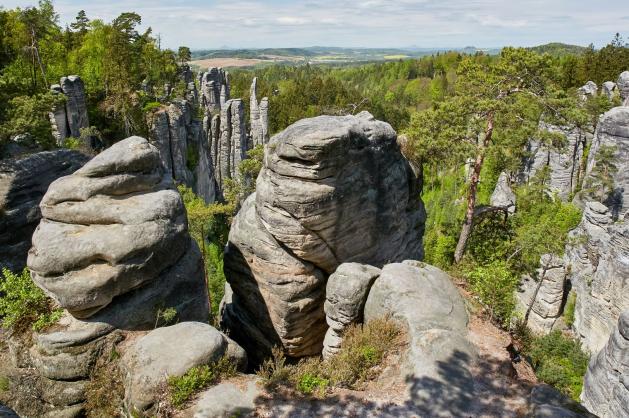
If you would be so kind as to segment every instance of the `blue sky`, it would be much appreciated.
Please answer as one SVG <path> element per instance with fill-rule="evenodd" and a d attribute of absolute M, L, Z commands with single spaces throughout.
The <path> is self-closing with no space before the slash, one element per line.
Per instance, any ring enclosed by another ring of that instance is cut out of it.
<path fill-rule="evenodd" d="M 110 20 L 123 11 L 135 11 L 143 17 L 143 27 L 150 26 L 162 36 L 162 46 L 174 48 L 184 44 L 194 49 L 228 47 L 234 48 L 324 46 L 373 47 L 462 47 L 466 46 L 491 47 L 507 45 L 530 46 L 555 41 L 585 45 L 592 42 L 598 47 L 606 44 L 617 31 L 629 38 L 629 8 L 625 0 L 521 0 L 517 1 L 477 0 L 357 0 L 311 0 L 301 1 L 279 0 L 266 1 L 244 0 L 95 0 L 89 1 L 58 0 L 53 1 L 63 23 L 72 21 L 79 9 L 84 9 L 89 17 Z M 6 8 L 30 6 L 35 0 L 0 0 L 0 4 Z"/>

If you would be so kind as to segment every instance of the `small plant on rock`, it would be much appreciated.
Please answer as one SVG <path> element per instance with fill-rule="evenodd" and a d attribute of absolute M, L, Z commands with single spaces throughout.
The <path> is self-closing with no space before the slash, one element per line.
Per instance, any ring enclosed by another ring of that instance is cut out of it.
<path fill-rule="evenodd" d="M 199 391 L 219 382 L 222 379 L 236 375 L 236 369 L 234 364 L 232 364 L 228 358 L 224 356 L 216 362 L 211 364 L 194 367 L 190 369 L 182 376 L 172 376 L 168 378 L 168 385 L 171 404 L 177 408 L 181 408 L 193 395 Z"/>

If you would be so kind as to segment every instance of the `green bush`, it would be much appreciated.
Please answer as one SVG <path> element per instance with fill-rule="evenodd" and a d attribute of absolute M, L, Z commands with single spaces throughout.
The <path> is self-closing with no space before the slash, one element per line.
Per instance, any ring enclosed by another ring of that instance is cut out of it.
<path fill-rule="evenodd" d="M 170 396 L 170 401 L 172 405 L 178 408 L 182 407 L 195 393 L 211 385 L 216 383 L 222 379 L 230 377 L 236 374 L 236 370 L 234 366 L 227 357 L 223 357 L 218 361 L 208 365 L 204 365 L 191 368 L 183 376 L 170 376 L 168 379 L 168 384 Z"/>
<path fill-rule="evenodd" d="M 54 309 L 51 301 L 40 288 L 35 285 L 30 276 L 29 270 L 25 268 L 20 274 L 16 274 L 3 267 L 2 272 L 3 277 L 0 283 L 0 315 L 3 327 L 9 328 L 18 333 L 25 331 L 30 327 L 35 331 L 39 331 L 57 322 L 60 318 L 62 314 L 62 310 L 58 309 Z"/>
<path fill-rule="evenodd" d="M 301 392 L 305 394 L 309 394 L 316 393 L 320 395 L 324 393 L 329 384 L 329 380 L 320 377 L 309 373 L 304 373 L 300 378 L 297 384 L 297 389 Z"/>
<path fill-rule="evenodd" d="M 568 327 L 572 327 L 575 319 L 575 315 L 576 301 L 577 295 L 574 291 L 569 293 L 564 310 L 563 318 L 565 322 Z"/>
<path fill-rule="evenodd" d="M 160 102 L 152 101 L 151 102 L 147 102 L 143 107 L 143 111 L 146 112 L 150 112 L 160 108 L 161 107 L 161 103 Z"/>
<path fill-rule="evenodd" d="M 547 335 L 533 339 L 530 349 L 525 353 L 530 359 L 531 364 L 540 380 L 555 387 L 563 393 L 578 401 L 582 389 L 583 379 L 587 369 L 589 357 L 582 349 L 579 341 L 564 335 L 559 331 L 554 331 Z"/>
<path fill-rule="evenodd" d="M 500 260 L 496 260 L 485 266 L 481 266 L 475 267 L 466 274 L 467 279 L 471 286 L 471 289 L 488 308 L 492 319 L 496 319 L 503 325 L 507 325 L 511 319 L 513 311 L 515 307 L 515 300 L 514 293 L 518 284 L 518 277 L 511 270 L 509 265 L 505 262 Z"/>

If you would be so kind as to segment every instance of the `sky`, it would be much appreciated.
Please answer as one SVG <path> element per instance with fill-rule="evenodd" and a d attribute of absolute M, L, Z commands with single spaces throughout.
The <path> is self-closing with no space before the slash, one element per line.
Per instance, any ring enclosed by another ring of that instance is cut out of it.
<path fill-rule="evenodd" d="M 184 45 L 194 49 L 290 47 L 321 46 L 362 47 L 398 47 L 450 48 L 472 46 L 483 48 L 506 46 L 531 46 L 552 42 L 562 42 L 586 46 L 591 43 L 598 47 L 606 45 L 617 31 L 629 38 L 629 8 L 625 0 L 399 0 L 392 1 L 378 0 L 276 0 L 266 1 L 244 0 L 95 0 L 88 1 L 68 0 L 55 0 L 54 4 L 62 24 L 71 22 L 79 10 L 84 9 L 90 19 L 98 18 L 109 21 L 122 12 L 133 11 L 142 16 L 144 28 L 151 26 L 155 34 L 160 34 L 163 47 L 172 48 Z M 35 4 L 35 0 L 0 0 L 0 4 L 6 8 L 24 7 Z"/>

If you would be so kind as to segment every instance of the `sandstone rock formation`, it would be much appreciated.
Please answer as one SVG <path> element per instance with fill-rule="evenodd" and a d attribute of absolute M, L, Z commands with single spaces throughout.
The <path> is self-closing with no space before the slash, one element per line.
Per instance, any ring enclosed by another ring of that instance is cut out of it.
<path fill-rule="evenodd" d="M 583 192 L 580 199 L 586 201 L 594 200 L 602 202 L 610 208 L 615 219 L 621 218 L 629 207 L 629 106 L 620 106 L 612 109 L 600 117 L 590 151 L 583 186 Z M 612 188 L 605 187 L 604 172 L 611 172 Z M 610 163 L 616 168 L 615 172 L 606 168 Z M 611 162 L 607 159 L 605 154 L 612 154 Z M 596 170 L 598 164 L 601 168 Z"/>
<path fill-rule="evenodd" d="M 257 78 L 254 77 L 250 90 L 250 119 L 251 131 L 250 135 L 253 142 L 253 146 L 266 144 L 269 140 L 268 127 L 268 98 L 264 96 L 258 104 L 257 97 Z"/>
<path fill-rule="evenodd" d="M 67 137 L 81 137 L 80 129 L 89 127 L 89 121 L 87 111 L 86 98 L 84 86 L 83 82 L 79 76 L 73 75 L 61 78 L 60 84 L 51 86 L 52 93 L 63 94 L 66 100 L 64 105 L 55 107 L 50 113 L 49 116 L 53 130 L 53 135 L 57 141 L 57 144 L 61 146 Z"/>
<path fill-rule="evenodd" d="M 35 336 L 30 356 L 37 371 L 56 386 L 55 390 L 87 379 L 106 335 L 116 330 L 146 330 L 155 327 L 158 312 L 167 307 L 176 309 L 178 321 L 206 321 L 209 314 L 208 301 L 200 252 L 196 244 L 188 235 L 185 209 L 169 175 L 165 174 L 161 165 L 159 151 L 141 137 L 130 137 L 114 145 L 97 156 L 72 175 L 60 178 L 51 184 L 41 203 L 42 219 L 34 234 L 27 262 L 34 281 L 67 312 L 55 329 Z M 79 401 L 59 407 L 76 406 Z"/>
<path fill-rule="evenodd" d="M 621 312 L 629 308 L 629 285 L 626 279 L 629 275 L 629 220 L 627 216 L 619 222 L 614 222 L 611 211 L 599 202 L 590 202 L 586 206 L 581 223 L 576 229 L 570 232 L 564 258 L 567 277 L 576 293 L 575 317 L 573 327 L 576 333 L 581 338 L 584 348 L 595 354 L 603 347 L 614 327 Z"/>
<path fill-rule="evenodd" d="M 605 347 L 596 355 L 590 361 L 585 378 L 581 400 L 587 408 L 601 418 L 629 417 L 629 309 L 620 314 L 617 326 L 613 330 Z"/>
<path fill-rule="evenodd" d="M 324 338 L 322 354 L 324 358 L 330 357 L 340 351 L 343 333 L 350 324 L 362 322 L 363 310 L 370 287 L 380 274 L 380 269 L 368 265 L 356 263 L 343 263 L 337 269 L 328 279 L 326 287 L 326 300 L 324 306 L 326 321 L 329 327 Z"/>
<path fill-rule="evenodd" d="M 207 112 L 213 115 L 218 111 L 220 111 L 223 105 L 230 97 L 229 75 L 222 68 L 210 67 L 208 71 L 200 74 L 199 80 L 201 101 L 201 105 L 205 108 Z"/>
<path fill-rule="evenodd" d="M 26 265 L 27 252 L 31 246 L 31 237 L 41 217 L 39 204 L 50 184 L 58 178 L 70 174 L 78 169 L 88 161 L 88 157 L 76 151 L 62 149 L 58 150 L 42 152 L 34 154 L 15 160 L 0 160 L 0 255 L 0 263 L 14 271 L 22 270 Z"/>
<path fill-rule="evenodd" d="M 238 167 L 241 161 L 247 158 L 248 143 L 247 139 L 244 115 L 244 107 L 241 99 L 233 99 L 227 101 L 221 109 L 220 115 L 220 119 L 216 118 L 212 119 L 212 124 L 211 129 L 212 137 L 210 141 L 214 175 L 219 190 L 223 191 L 225 179 L 229 179 L 236 178 L 238 173 Z"/>
<path fill-rule="evenodd" d="M 477 416 L 474 412 L 475 388 L 469 368 L 477 358 L 476 350 L 466 338 L 468 318 L 463 299 L 447 274 L 435 267 L 416 261 L 385 265 L 371 288 L 365 307 L 364 316 L 366 322 L 390 315 L 408 330 L 409 346 L 404 365 L 399 368 L 406 373 L 408 397 L 419 416 Z M 435 402 L 440 395 L 451 402 Z"/>
<path fill-rule="evenodd" d="M 616 83 L 622 102 L 624 106 L 629 106 L 629 71 L 623 71 L 620 75 Z"/>
<path fill-rule="evenodd" d="M 598 92 L 598 88 L 596 84 L 592 81 L 588 81 L 586 84 L 578 89 L 578 92 L 581 98 L 585 100 L 589 97 L 596 96 Z"/>
<path fill-rule="evenodd" d="M 591 134 L 576 127 L 564 127 L 540 122 L 540 129 L 560 134 L 566 137 L 566 143 L 560 148 L 549 147 L 536 140 L 530 140 L 527 145 L 527 152 L 528 156 L 524 162 L 524 167 L 521 180 L 526 183 L 531 180 L 537 172 L 547 166 L 549 170 L 549 188 L 558 195 L 561 199 L 566 200 L 578 189 L 579 181 L 584 175 L 580 171 L 582 155 L 586 145 L 591 139 Z"/>
<path fill-rule="evenodd" d="M 366 111 L 356 116 L 331 117 L 325 116 L 299 121 L 272 138 L 268 146 L 263 167 L 257 179 L 257 192 L 247 199 L 233 222 L 225 255 L 225 273 L 233 292 L 231 303 L 224 304 L 223 322 L 233 337 L 251 352 L 263 357 L 273 345 L 281 345 L 289 356 L 298 357 L 320 353 L 326 328 L 323 309 L 326 278 L 343 262 L 360 262 L 380 266 L 389 261 L 423 257 L 422 238 L 425 214 L 419 194 L 422 185 L 402 155 L 396 142 L 396 134 L 388 124 L 377 121 Z"/>
<path fill-rule="evenodd" d="M 614 96 L 617 90 L 616 85 L 617 84 L 611 81 L 607 81 L 602 84 L 601 91 L 607 98 L 611 100 Z"/>
<path fill-rule="evenodd" d="M 541 334 L 546 334 L 551 331 L 557 319 L 561 316 L 564 300 L 565 280 L 564 261 L 559 257 L 548 254 L 544 254 L 540 260 L 540 265 L 535 278 L 528 276 L 523 277 L 517 294 L 517 310 L 524 316 L 525 322 L 532 331 Z"/>
<path fill-rule="evenodd" d="M 256 406 L 256 400 L 263 396 L 262 390 L 256 379 L 249 379 L 244 383 L 221 382 L 205 391 L 200 394 L 191 411 L 193 418 L 225 418 L 253 416 Z"/>
<path fill-rule="evenodd" d="M 490 198 L 490 205 L 494 207 L 504 208 L 509 213 L 514 213 L 516 209 L 516 198 L 515 194 L 511 189 L 509 177 L 506 172 L 502 172 L 500 175 L 495 188 Z"/>
<path fill-rule="evenodd" d="M 225 355 L 232 361 L 241 358 L 245 358 L 245 363 L 239 365 L 242 370 L 246 365 L 246 354 L 237 344 L 208 324 L 197 322 L 183 322 L 175 325 L 156 329 L 141 338 L 126 350 L 122 358 L 122 364 L 125 371 L 125 404 L 128 410 L 143 412 L 151 408 L 156 401 L 159 393 L 159 386 L 170 376 L 183 376 L 190 368 L 215 362 Z M 230 345 L 239 355 L 230 356 L 229 349 Z"/>

